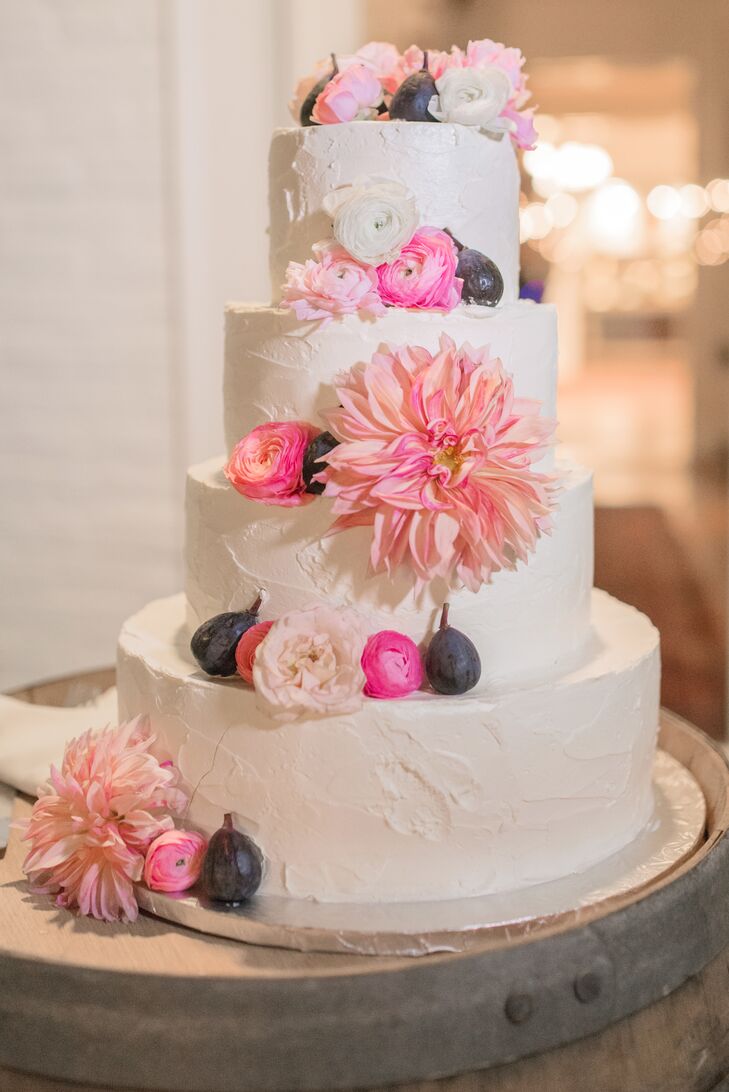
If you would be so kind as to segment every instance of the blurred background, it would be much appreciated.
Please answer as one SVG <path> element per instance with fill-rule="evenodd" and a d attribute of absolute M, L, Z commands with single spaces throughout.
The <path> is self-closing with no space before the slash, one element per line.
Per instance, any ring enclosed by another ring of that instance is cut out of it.
<path fill-rule="evenodd" d="M 558 304 L 560 321 L 560 438 L 596 472 L 596 583 L 648 612 L 663 633 L 664 703 L 719 736 L 725 724 L 727 597 L 727 458 L 729 440 L 729 82 L 726 76 L 729 6 L 726 1 L 616 0 L 606 6 L 566 0 L 522 0 L 517 4 L 469 0 L 205 0 L 0 0 L 0 446 L 0 583 L 0 688 L 110 663 L 121 621 L 150 598 L 178 590 L 182 581 L 182 510 L 185 468 L 221 449 L 222 303 L 229 299 L 268 299 L 266 153 L 272 127 L 289 123 L 286 104 L 295 79 L 331 50 L 346 52 L 372 38 L 439 47 L 487 36 L 523 48 L 538 112 L 539 146 L 523 157 L 521 225 L 524 291 Z"/>

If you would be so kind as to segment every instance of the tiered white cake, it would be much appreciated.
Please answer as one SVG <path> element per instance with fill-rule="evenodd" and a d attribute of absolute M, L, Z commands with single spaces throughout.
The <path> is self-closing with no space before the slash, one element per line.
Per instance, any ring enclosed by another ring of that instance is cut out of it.
<path fill-rule="evenodd" d="M 192 631 L 218 612 L 247 608 L 263 587 L 274 616 L 315 603 L 356 607 L 375 630 L 397 629 L 421 643 L 433 632 L 448 589 L 434 580 L 418 600 L 407 575 L 368 575 L 369 528 L 324 538 L 332 518 L 327 496 L 304 508 L 267 507 L 241 497 L 227 482 L 220 457 L 191 469 L 187 482 L 187 594 L 152 603 L 125 624 L 120 640 L 118 682 L 121 717 L 150 713 L 162 749 L 175 760 L 193 796 L 187 823 L 211 833 L 228 810 L 262 848 L 267 864 L 261 892 L 330 901 L 439 900 L 519 888 L 583 870 L 627 845 L 647 823 L 652 811 L 651 777 L 658 719 L 659 651 L 657 632 L 644 616 L 592 588 L 592 497 L 590 473 L 565 461 L 557 464 L 564 483 L 551 535 L 542 536 L 528 564 L 498 574 L 478 592 L 451 591 L 452 616 L 478 647 L 483 669 L 478 687 L 452 698 L 423 691 L 393 702 L 367 698 L 358 713 L 280 724 L 270 719 L 240 680 L 211 680 L 199 670 L 188 649 Z M 376 321 L 349 314 L 326 325 L 300 320 L 278 306 L 234 305 L 226 310 L 225 429 L 228 448 L 264 420 L 320 420 L 319 412 L 333 403 L 333 377 L 388 343 L 436 347 L 442 333 L 500 356 L 519 397 L 539 399 L 547 416 L 554 414 L 557 376 L 557 320 L 552 308 L 518 300 L 518 175 L 513 145 L 457 124 L 361 122 L 277 131 L 271 151 L 271 269 L 276 301 L 288 259 L 303 261 L 332 226 L 322 203 L 333 187 L 367 176 L 402 180 L 414 195 L 425 222 L 445 226 L 496 260 L 505 281 L 504 303 L 495 308 L 461 305 L 449 313 L 391 308 Z M 538 469 L 554 467 L 550 453 Z"/>

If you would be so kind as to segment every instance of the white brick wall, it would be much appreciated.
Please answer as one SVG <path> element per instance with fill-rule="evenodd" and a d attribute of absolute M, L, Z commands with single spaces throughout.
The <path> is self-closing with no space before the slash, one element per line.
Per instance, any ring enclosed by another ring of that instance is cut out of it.
<path fill-rule="evenodd" d="M 172 406 L 160 129 L 159 33 L 157 5 L 139 0 L 1 0 L 0 17 L 0 359 L 3 393 L 0 405 L 0 575 L 1 583 L 0 684 L 6 686 L 112 660 L 117 629 L 124 615 L 151 596 L 173 591 L 180 583 L 181 483 Z"/>
<path fill-rule="evenodd" d="M 222 448 L 219 391 L 222 366 L 222 304 L 229 298 L 267 298 L 266 164 L 271 125 L 286 123 L 285 97 L 299 70 L 315 57 L 357 45 L 360 0 L 210 0 L 0 0 L 0 689 L 113 661 L 117 632 L 124 617 L 150 598 L 177 590 L 181 584 L 182 506 L 185 466 Z"/>

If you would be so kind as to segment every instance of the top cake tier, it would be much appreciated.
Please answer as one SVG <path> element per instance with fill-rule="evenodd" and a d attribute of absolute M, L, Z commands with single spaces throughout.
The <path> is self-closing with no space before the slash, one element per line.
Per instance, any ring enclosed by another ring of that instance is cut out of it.
<path fill-rule="evenodd" d="M 421 224 L 450 230 L 464 245 L 480 251 L 495 262 L 503 276 L 505 303 L 518 297 L 519 253 L 519 228 L 518 217 L 519 177 L 514 145 L 507 135 L 495 137 L 460 124 L 360 121 L 352 123 L 276 130 L 272 141 L 269 164 L 270 222 L 270 263 L 273 303 L 279 302 L 287 264 L 292 260 L 302 262 L 311 256 L 312 245 L 331 236 L 331 217 L 323 208 L 325 197 L 341 185 L 384 179 L 402 183 L 414 195 Z"/>

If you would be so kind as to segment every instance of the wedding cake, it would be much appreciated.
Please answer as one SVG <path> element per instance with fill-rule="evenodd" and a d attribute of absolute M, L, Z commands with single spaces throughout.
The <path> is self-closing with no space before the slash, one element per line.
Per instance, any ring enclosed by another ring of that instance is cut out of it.
<path fill-rule="evenodd" d="M 272 305 L 234 304 L 226 309 L 224 400 L 226 453 L 189 470 L 187 486 L 186 593 L 151 603 L 125 623 L 118 648 L 119 717 L 150 716 L 159 756 L 177 765 L 190 800 L 185 823 L 207 835 L 219 828 L 225 812 L 260 847 L 265 863 L 260 894 L 343 902 L 442 900 L 522 888 L 584 870 L 626 846 L 650 821 L 659 688 L 659 639 L 653 625 L 637 611 L 592 588 L 592 486 L 590 472 L 554 454 L 558 325 L 553 307 L 519 299 L 519 148 L 532 146 L 534 134 L 520 52 L 485 40 L 445 53 L 371 43 L 356 54 L 323 62 L 297 89 L 294 126 L 274 133 L 269 163 Z"/>

